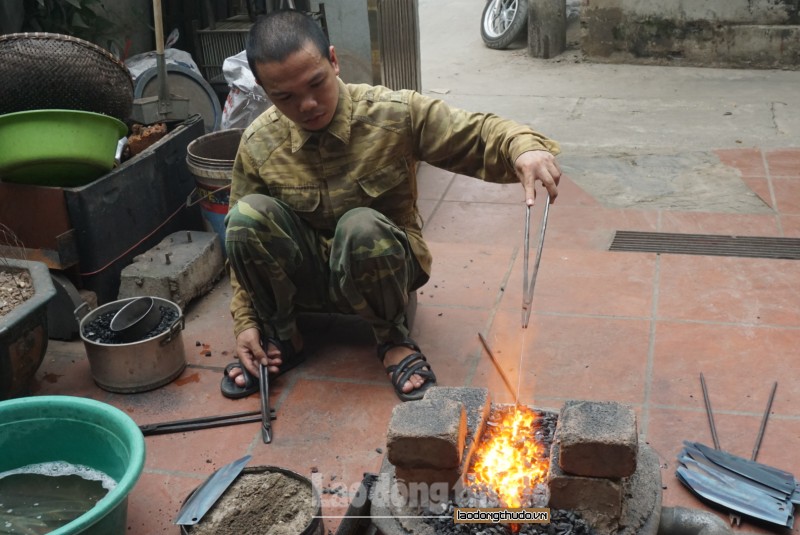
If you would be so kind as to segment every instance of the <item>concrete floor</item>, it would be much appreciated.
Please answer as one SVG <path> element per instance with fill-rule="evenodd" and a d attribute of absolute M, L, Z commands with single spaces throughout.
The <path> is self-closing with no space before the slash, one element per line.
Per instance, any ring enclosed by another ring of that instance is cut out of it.
<path fill-rule="evenodd" d="M 565 175 L 551 212 L 529 329 L 520 329 L 523 211 L 521 187 L 488 184 L 424 165 L 420 174 L 420 207 L 426 222 L 424 231 L 434 254 L 434 277 L 419 293 L 419 306 L 413 334 L 433 364 L 441 385 L 487 386 L 498 403 L 513 400 L 482 348 L 477 335 L 483 332 L 508 375 L 521 381 L 521 402 L 554 411 L 569 399 L 613 400 L 634 406 L 641 436 L 660 455 L 665 504 L 707 508 L 674 478 L 675 460 L 684 440 L 712 443 L 698 377 L 703 372 L 709 389 L 722 449 L 749 458 L 773 381 L 780 383 L 758 460 L 800 475 L 800 381 L 794 360 L 800 335 L 800 265 L 797 261 L 607 251 L 616 229 L 800 238 L 800 73 L 606 65 L 589 63 L 573 51 L 552 60 L 529 59 L 524 49 L 494 51 L 483 48 L 478 30 L 482 1 L 419 0 L 424 91 L 466 108 L 491 110 L 532 125 L 563 143 Z M 248 453 L 254 456 L 249 466 L 276 465 L 319 479 L 326 488 L 355 489 L 364 472 L 377 471 L 384 456 L 386 424 L 397 401 L 363 329 L 333 317 L 306 322 L 309 361 L 273 383 L 271 399 L 277 412 L 272 445 L 262 444 L 258 423 L 148 438 L 146 467 L 129 500 L 129 533 L 179 533 L 172 521 L 187 494 L 217 468 Z M 139 424 L 258 409 L 258 396 L 232 402 L 218 393 L 222 369 L 233 357 L 228 284 L 222 279 L 211 293 L 187 307 L 183 338 L 189 367 L 176 381 L 152 392 L 132 395 L 111 394 L 94 386 L 82 342 L 52 342 L 36 379 L 36 394 L 84 395 L 122 408 Z M 710 181 L 732 201 L 713 205 L 693 204 L 646 203 L 636 196 L 617 206 L 602 184 L 614 184 L 623 195 L 660 182 L 653 169 L 668 169 L 673 191 Z M 335 530 L 350 498 L 328 494 L 323 505 L 326 528 Z M 650 161 L 647 174 L 630 161 Z"/>

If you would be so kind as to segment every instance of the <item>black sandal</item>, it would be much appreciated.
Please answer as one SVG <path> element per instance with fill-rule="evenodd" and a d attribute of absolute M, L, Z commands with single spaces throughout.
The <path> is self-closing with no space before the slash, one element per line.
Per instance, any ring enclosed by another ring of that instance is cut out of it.
<path fill-rule="evenodd" d="M 378 346 L 377 354 L 382 363 L 389 349 L 402 346 L 413 350 L 414 352 L 404 358 L 401 363 L 385 366 L 386 373 L 391 374 L 391 383 L 398 397 L 403 401 L 421 400 L 428 389 L 436 384 L 436 377 L 429 363 L 414 340 L 407 338 L 400 342 L 386 342 Z M 402 388 L 412 375 L 420 375 L 424 380 L 424 384 L 408 393 L 403 392 Z"/>
<path fill-rule="evenodd" d="M 232 399 L 238 399 L 246 397 L 259 391 L 259 380 L 255 377 L 237 360 L 228 364 L 225 368 L 223 373 L 224 375 L 220 387 L 223 396 Z M 239 386 L 234 379 L 230 377 L 229 372 L 237 368 L 241 369 L 245 380 L 245 386 Z"/>
<path fill-rule="evenodd" d="M 224 374 L 220 387 L 222 394 L 226 397 L 233 399 L 239 399 L 253 394 L 258 392 L 260 387 L 258 378 L 249 373 L 239 360 L 230 363 L 225 367 Z M 277 377 L 287 372 L 305 360 L 305 356 L 302 350 L 296 352 L 290 340 L 282 341 L 268 336 L 265 341 L 268 344 L 273 344 L 281 353 L 282 362 L 277 373 L 272 373 L 271 377 Z M 241 386 L 237 385 L 234 379 L 229 376 L 229 372 L 237 368 L 241 369 L 245 380 L 245 385 Z"/>

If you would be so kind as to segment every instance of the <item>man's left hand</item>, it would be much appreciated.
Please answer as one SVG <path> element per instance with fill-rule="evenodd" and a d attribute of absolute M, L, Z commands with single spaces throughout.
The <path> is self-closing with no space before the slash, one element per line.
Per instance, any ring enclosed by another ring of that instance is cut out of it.
<path fill-rule="evenodd" d="M 561 171 L 554 155 L 544 150 L 523 152 L 514 162 L 516 173 L 525 190 L 526 205 L 533 206 L 536 195 L 535 181 L 539 180 L 548 192 L 550 196 L 550 203 L 554 201 L 558 194 L 557 187 L 561 177 Z"/>

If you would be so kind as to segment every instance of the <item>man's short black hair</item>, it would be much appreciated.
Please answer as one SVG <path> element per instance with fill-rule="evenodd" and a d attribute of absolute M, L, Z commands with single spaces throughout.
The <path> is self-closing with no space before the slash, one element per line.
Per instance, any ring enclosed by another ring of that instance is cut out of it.
<path fill-rule="evenodd" d="M 319 24 L 309 16 L 300 11 L 292 10 L 279 10 L 258 18 L 249 31 L 246 47 L 246 53 L 249 66 L 253 73 L 257 78 L 255 67 L 257 63 L 280 62 L 286 60 L 288 56 L 299 50 L 309 42 L 318 49 L 322 57 L 330 60 L 329 40 Z"/>

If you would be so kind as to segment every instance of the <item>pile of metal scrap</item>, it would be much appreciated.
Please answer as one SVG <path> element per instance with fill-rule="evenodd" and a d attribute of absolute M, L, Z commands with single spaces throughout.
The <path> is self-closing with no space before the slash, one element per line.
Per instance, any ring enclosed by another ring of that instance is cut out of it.
<path fill-rule="evenodd" d="M 700 497 L 736 512 L 771 523 L 793 528 L 793 506 L 800 503 L 800 487 L 794 476 L 787 472 L 719 450 L 714 449 L 699 443 L 684 442 L 684 448 L 678 456 L 679 466 L 675 472 L 678 479 Z"/>
<path fill-rule="evenodd" d="M 731 510 L 729 517 L 732 525 L 737 526 L 741 523 L 740 514 L 789 528 L 793 527 L 793 506 L 800 503 L 800 486 L 793 474 L 756 462 L 777 388 L 777 381 L 773 384 L 750 460 L 723 451 L 720 446 L 705 378 L 701 372 L 700 381 L 714 447 L 713 449 L 700 443 L 684 441 L 684 448 L 678 456 L 679 466 L 676 471 L 676 477 L 698 496 Z"/>

